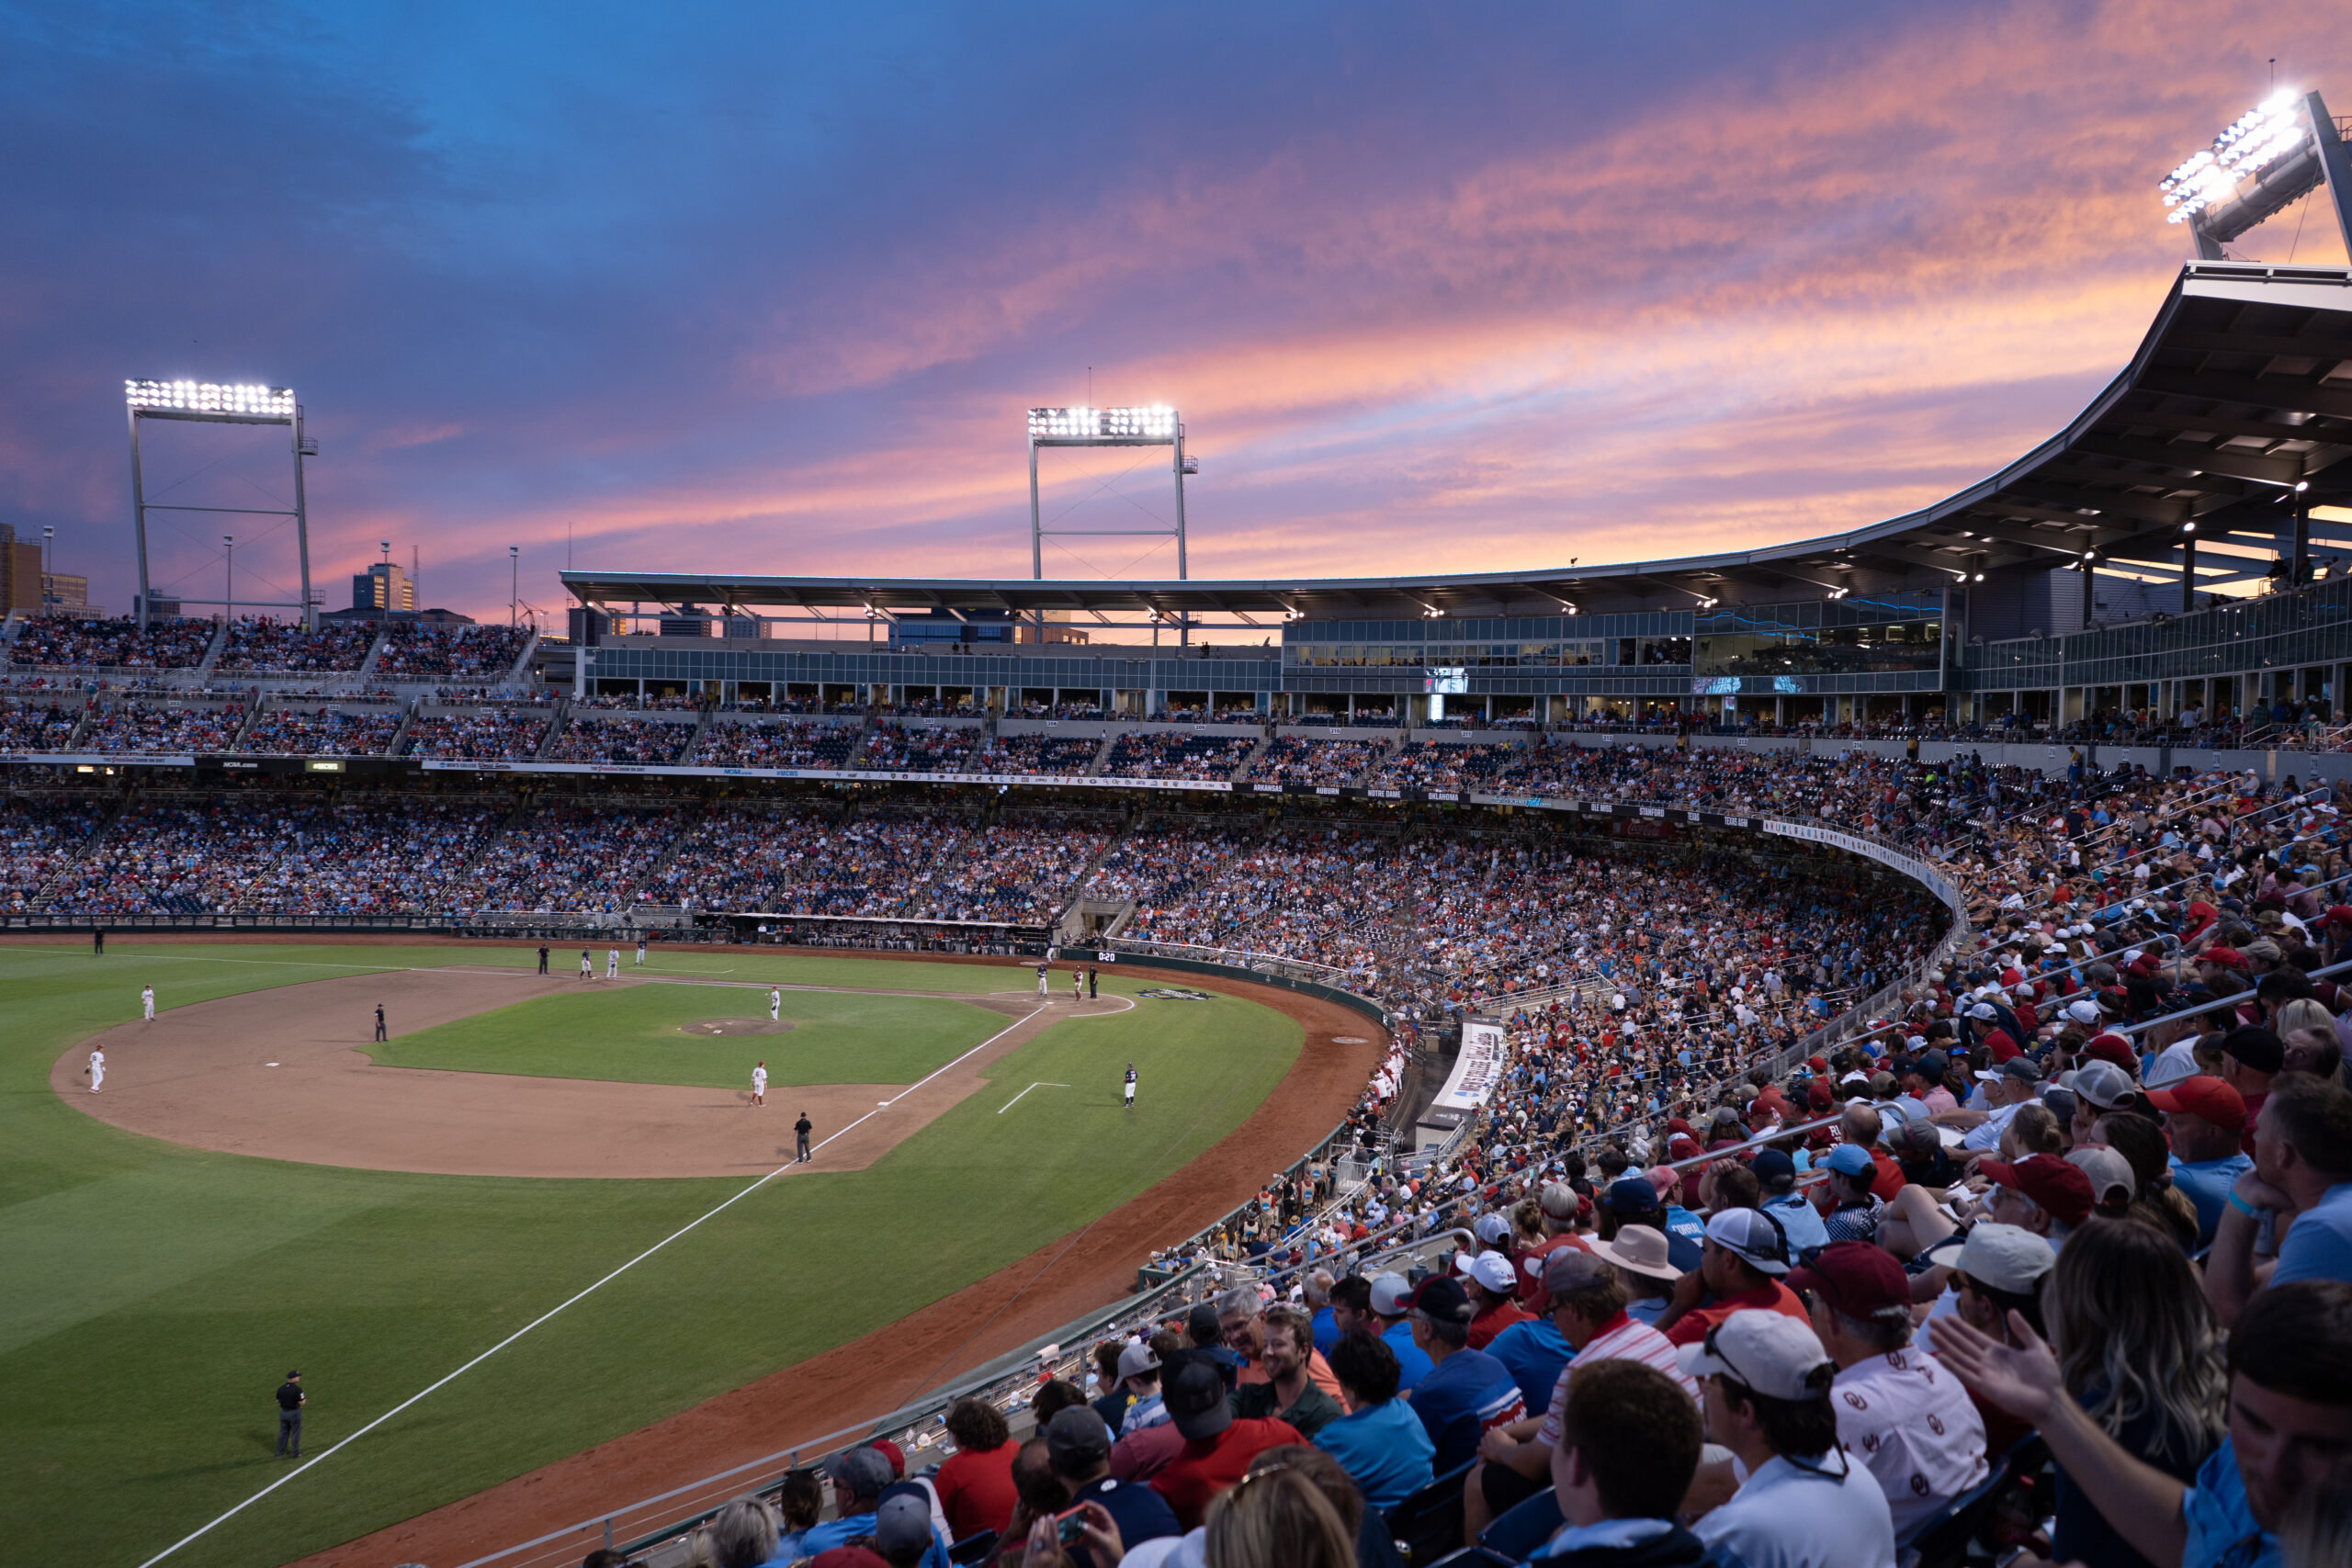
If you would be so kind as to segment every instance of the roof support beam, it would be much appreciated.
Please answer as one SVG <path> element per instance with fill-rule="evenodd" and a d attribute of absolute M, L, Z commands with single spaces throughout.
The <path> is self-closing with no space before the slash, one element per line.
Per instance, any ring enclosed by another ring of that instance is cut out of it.
<path fill-rule="evenodd" d="M 2074 444 L 2075 450 L 2094 455 L 2166 466 L 2189 472 L 2180 482 L 2186 487 L 2195 487 L 2197 474 L 2217 474 L 2279 485 L 2291 485 L 2304 478 L 2302 457 L 2299 454 L 2268 456 L 2240 450 L 2140 440 L 2095 433 Z"/>
<path fill-rule="evenodd" d="M 2143 374 L 2139 384 L 2144 389 L 2247 406 L 2352 418 L 2352 388 L 2322 385 L 2283 377 L 2259 377 L 2217 373 L 2153 370 Z"/>

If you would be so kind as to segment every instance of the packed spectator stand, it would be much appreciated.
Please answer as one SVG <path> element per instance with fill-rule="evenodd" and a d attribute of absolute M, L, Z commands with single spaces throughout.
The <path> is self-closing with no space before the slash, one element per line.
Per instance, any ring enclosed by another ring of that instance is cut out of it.
<path fill-rule="evenodd" d="M 452 625 L 396 621 L 387 626 L 384 645 L 371 671 L 374 679 L 390 681 L 470 679 L 502 682 L 510 677 L 533 635 L 529 627 L 502 627 L 492 625 Z"/>
<path fill-rule="evenodd" d="M 167 618 L 153 621 L 143 632 L 134 618 L 85 619 L 51 615 L 28 619 L 20 628 L 7 650 L 11 665 L 38 669 L 84 668 L 125 671 L 163 671 L 196 668 L 203 663 L 216 637 L 216 624 L 208 620 Z"/>
<path fill-rule="evenodd" d="M 213 666 L 216 674 L 339 674 L 359 672 L 377 639 L 379 626 L 373 622 L 326 623 L 308 629 L 300 621 L 283 621 L 265 616 L 238 619 L 231 624 L 226 642 Z"/>

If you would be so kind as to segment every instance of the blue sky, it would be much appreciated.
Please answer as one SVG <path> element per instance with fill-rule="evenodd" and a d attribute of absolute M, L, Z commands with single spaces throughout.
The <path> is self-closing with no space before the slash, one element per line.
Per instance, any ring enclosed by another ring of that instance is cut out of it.
<path fill-rule="evenodd" d="M 1100 7 L 183 6 L 1 6 L 0 521 L 59 529 L 59 562 L 119 610 L 130 597 L 121 379 L 151 374 L 293 384 L 325 452 L 311 472 L 314 568 L 331 605 L 381 538 L 422 557 L 432 602 L 503 614 L 507 545 L 525 549 L 525 598 L 551 606 L 567 542 L 582 565 L 1026 576 L 1025 406 L 1095 399 L 1176 403 L 1204 467 L 1189 496 L 1194 575 L 1512 568 L 1797 537 L 1898 512 L 1966 483 L 2049 432 L 2120 365 L 2177 268 L 2181 233 L 2162 223 L 2154 179 L 2279 79 L 2352 97 L 2352 50 L 2335 6 L 2136 4 L 1604 7 Z M 151 481 L 266 492 L 277 468 L 250 453 L 219 470 L 193 447 L 159 452 Z M 2245 239 L 2248 254 L 2341 261 L 2325 213 L 2291 213 Z M 1049 576 L 1168 570 L 1139 541 L 1105 541 L 1048 560 Z M 190 528 L 159 541 L 159 580 L 209 581 L 212 533 Z M 1166 502 L 1141 473 L 1090 505 L 1132 518 Z M 1077 502 L 1108 472 L 1069 462 L 1047 504 Z"/>

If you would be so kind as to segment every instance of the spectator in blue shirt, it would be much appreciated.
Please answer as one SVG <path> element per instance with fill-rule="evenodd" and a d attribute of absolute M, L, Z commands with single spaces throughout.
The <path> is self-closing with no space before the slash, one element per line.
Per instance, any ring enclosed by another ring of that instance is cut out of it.
<path fill-rule="evenodd" d="M 1325 1426 L 1314 1439 L 1316 1447 L 1332 1455 L 1356 1482 L 1372 1507 L 1385 1509 L 1400 1503 L 1433 1480 L 1434 1446 L 1418 1416 L 1399 1396 L 1399 1368 L 1386 1339 L 1359 1330 L 1343 1335 L 1331 1352 L 1330 1363 L 1351 1408 L 1351 1413 Z"/>
<path fill-rule="evenodd" d="M 2279 1240 L 2267 1288 L 2308 1280 L 2352 1281 L 2352 1092 L 2303 1074 L 2282 1074 L 2275 1079 L 2257 1119 L 2254 1169 L 2239 1177 L 2229 1195 L 2208 1256 L 2204 1284 L 2206 1298 L 2223 1323 L 2232 1325 L 2262 1287 L 2253 1258 L 2259 1213 L 2294 1216 Z"/>
<path fill-rule="evenodd" d="M 831 1484 L 837 1518 L 816 1526 L 800 1538 L 798 1551 L 808 1558 L 859 1537 L 874 1535 L 885 1491 L 893 1484 L 893 1472 L 889 1460 L 872 1448 L 859 1446 L 834 1455 L 823 1467 Z M 921 1557 L 922 1568 L 949 1568 L 946 1544 L 933 1529 L 932 1547 Z M 922 1490 L 918 1486 L 905 1495 L 915 1497 Z M 923 1511 L 928 1519 L 927 1503 Z"/>
<path fill-rule="evenodd" d="M 1411 1393 L 1410 1403 L 1434 1446 L 1433 1468 L 1438 1473 L 1452 1472 L 1474 1459 L 1485 1430 L 1518 1420 L 1525 1414 L 1525 1399 L 1507 1369 L 1490 1354 L 1467 1348 L 1468 1330 L 1475 1310 L 1461 1282 L 1450 1275 L 1434 1275 L 1425 1280 L 1408 1300 L 1409 1327 L 1416 1346 L 1430 1358 L 1434 1367 Z"/>
<path fill-rule="evenodd" d="M 1549 1314 L 1511 1325 L 1488 1344 L 1486 1352 L 1503 1365 L 1517 1385 L 1529 1410 L 1546 1404 L 1561 1369 L 1574 1350 Z"/>
<path fill-rule="evenodd" d="M 1791 1156 L 1781 1150 L 1768 1147 L 1758 1152 L 1748 1167 L 1758 1180 L 1761 1195 L 1758 1206 L 1781 1221 L 1792 1256 L 1801 1263 L 1829 1243 L 1828 1234 L 1818 1212 L 1795 1190 L 1796 1168 Z"/>
<path fill-rule="evenodd" d="M 2198 1214 L 2199 1248 L 2211 1246 L 2227 1200 L 2239 1179 L 2254 1168 L 2254 1160 L 2240 1150 L 2245 1115 L 2244 1100 L 2234 1089 L 2216 1077 L 2192 1077 L 2165 1089 L 2147 1090 L 2149 1104 L 2163 1112 L 2171 1152 L 2168 1160 L 2173 1186 L 2190 1200 Z"/>
<path fill-rule="evenodd" d="M 2063 1389 L 2061 1368 L 2047 1346 L 2013 1314 L 2010 1327 L 2018 1343 L 2005 1346 L 1954 1314 L 1930 1320 L 1936 1355 L 1980 1397 L 2035 1427 L 2067 1475 L 2132 1548 L 2151 1562 L 2189 1568 L 2279 1568 L 2286 1562 L 2277 1532 L 2291 1515 L 2352 1470 L 2352 1284 L 2310 1280 L 2267 1287 L 2245 1305 L 2228 1348 L 2227 1438 L 2187 1485 L 2129 1453 Z"/>
<path fill-rule="evenodd" d="M 1360 1330 L 1374 1334 L 1385 1341 L 1399 1365 L 1399 1387 L 1409 1392 L 1433 1368 L 1429 1357 L 1413 1344 L 1403 1303 L 1410 1287 L 1404 1274 L 1385 1272 L 1368 1281 L 1355 1275 L 1334 1285 L 1332 1295 L 1334 1314 L 1342 1336 Z"/>

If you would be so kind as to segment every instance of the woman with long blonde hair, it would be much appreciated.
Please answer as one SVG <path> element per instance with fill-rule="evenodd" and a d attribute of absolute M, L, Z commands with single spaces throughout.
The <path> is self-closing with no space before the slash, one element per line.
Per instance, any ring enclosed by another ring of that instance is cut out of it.
<path fill-rule="evenodd" d="M 2224 1436 L 2226 1381 L 2221 1332 L 2179 1243 L 2149 1219 L 2093 1219 L 2071 1232 L 2043 1288 L 2041 1307 L 2065 1391 L 2127 1450 L 2169 1474 L 2188 1481 Z M 2059 1472 L 2053 1560 L 2101 1568 L 2134 1568 L 2145 1561 L 2108 1523 L 2061 1467 Z"/>
<path fill-rule="evenodd" d="M 1252 1472 L 1212 1501 L 1205 1518 L 1204 1559 L 1208 1568 L 1355 1568 L 1354 1542 L 1337 1509 L 1303 1470 L 1279 1463 Z"/>

